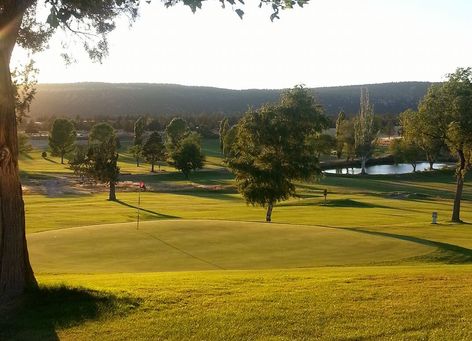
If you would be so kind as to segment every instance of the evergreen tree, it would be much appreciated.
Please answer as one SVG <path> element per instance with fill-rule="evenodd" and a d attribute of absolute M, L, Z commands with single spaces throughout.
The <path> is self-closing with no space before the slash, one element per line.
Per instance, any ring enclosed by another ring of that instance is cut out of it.
<path fill-rule="evenodd" d="M 151 165 L 151 172 L 154 172 L 156 162 L 164 161 L 166 157 L 166 151 L 161 136 L 159 132 L 155 131 L 149 137 L 143 147 L 143 155 L 146 159 Z M 160 169 L 160 163 L 159 165 L 159 171 Z"/>
<path fill-rule="evenodd" d="M 64 162 L 64 156 L 68 153 L 72 152 L 75 148 L 76 136 L 76 132 L 73 124 L 71 120 L 65 119 L 56 119 L 53 124 L 52 129 L 49 136 L 49 146 L 51 150 L 53 155 L 60 156 L 62 165 Z"/>

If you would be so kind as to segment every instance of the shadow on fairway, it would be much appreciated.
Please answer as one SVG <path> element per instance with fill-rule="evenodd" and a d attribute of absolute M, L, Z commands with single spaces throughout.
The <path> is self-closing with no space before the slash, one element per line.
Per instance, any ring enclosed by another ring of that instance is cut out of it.
<path fill-rule="evenodd" d="M 321 197 L 318 201 L 308 201 L 302 200 L 298 202 L 293 202 L 285 204 L 280 204 L 277 206 L 317 206 L 334 207 L 357 208 L 382 208 L 391 209 L 392 207 L 381 205 L 370 203 L 358 201 L 350 199 L 341 199 L 329 200 L 325 203 Z"/>
<path fill-rule="evenodd" d="M 0 307 L 0 340 L 59 340 L 56 330 L 81 324 L 86 321 L 99 319 L 106 316 L 129 313 L 139 306 L 139 302 L 130 298 L 122 298 L 106 293 L 79 288 L 71 288 L 64 286 L 40 286 L 40 289 L 31 289 L 20 297 Z"/>
<path fill-rule="evenodd" d="M 426 239 L 411 236 L 375 231 L 370 231 L 358 228 L 339 228 L 367 234 L 380 236 L 398 239 L 412 242 L 428 246 L 437 247 L 436 251 L 426 255 L 410 258 L 410 260 L 418 260 L 430 262 L 436 262 L 450 264 L 468 264 L 472 263 L 472 250 L 467 248 L 452 244 L 434 241 Z M 463 225 L 469 225 L 468 223 Z"/>
<path fill-rule="evenodd" d="M 140 210 L 140 211 L 145 212 L 158 217 L 160 218 L 175 219 L 180 218 L 180 217 L 169 215 L 164 214 L 156 212 L 151 210 L 145 209 L 141 207 Z M 127 207 L 132 208 L 137 210 L 138 208 L 137 206 L 129 204 L 118 199 L 114 201 L 110 201 L 113 203 L 113 202 Z"/>

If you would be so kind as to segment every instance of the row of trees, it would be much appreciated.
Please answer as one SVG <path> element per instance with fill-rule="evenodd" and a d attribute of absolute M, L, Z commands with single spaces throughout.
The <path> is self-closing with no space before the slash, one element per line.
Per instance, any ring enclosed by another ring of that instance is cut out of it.
<path fill-rule="evenodd" d="M 110 124 L 103 122 L 94 125 L 90 131 L 87 146 L 77 146 L 76 141 L 76 133 L 73 121 L 66 119 L 56 119 L 53 123 L 49 138 L 49 146 L 52 154 L 60 157 L 63 165 L 65 156 L 72 155 L 70 164 L 74 172 L 84 178 L 90 178 L 110 185 L 109 200 L 116 200 L 116 193 L 115 188 L 119 177 L 118 156 L 118 149 L 120 145 L 114 129 Z M 151 165 L 151 172 L 155 172 L 155 165 L 166 161 L 184 174 L 188 180 L 191 171 L 203 168 L 204 157 L 201 151 L 200 135 L 190 130 L 186 121 L 181 118 L 174 118 L 166 128 L 164 142 L 160 132 L 154 131 L 145 140 L 145 119 L 141 116 L 135 121 L 133 144 L 130 149 L 136 160 L 137 167 L 139 167 L 140 158 L 145 158 Z"/>

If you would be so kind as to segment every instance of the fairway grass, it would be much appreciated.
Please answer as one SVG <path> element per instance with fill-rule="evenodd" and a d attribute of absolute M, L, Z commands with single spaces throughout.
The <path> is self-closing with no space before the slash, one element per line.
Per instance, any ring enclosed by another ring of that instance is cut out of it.
<path fill-rule="evenodd" d="M 25 196 L 28 245 L 32 264 L 41 286 L 39 291 L 30 291 L 13 305 L 0 308 L 0 340 L 309 340 L 472 340 L 472 225 L 449 223 L 455 187 L 453 172 L 444 171 L 388 176 L 325 176 L 317 183 L 300 183 L 297 188 L 300 196 L 275 205 L 272 224 L 264 223 L 265 208 L 247 206 L 235 189 L 231 174 L 223 168 L 217 140 L 208 140 L 203 147 L 208 163 L 204 170 L 192 174 L 190 181 L 170 167 L 152 175 L 147 164 L 137 168 L 130 154 L 121 153 L 122 180 L 135 182 L 144 181 L 150 190 L 141 194 L 140 229 L 136 229 L 138 194 L 118 190 L 118 202 L 109 202 L 105 192 L 66 194 L 55 191 L 31 192 Z M 42 159 L 37 151 L 21 159 L 22 179 L 32 182 L 71 176 L 69 169 L 54 158 Z M 469 177 L 465 182 L 461 216 L 467 222 L 472 222 L 472 184 Z M 431 225 L 432 211 L 439 213 L 439 224 Z M 329 190 L 326 203 L 323 196 L 324 189 Z"/>
<path fill-rule="evenodd" d="M 25 304 L 10 313 L 10 319 L 0 322 L 0 339 L 14 338 L 23 339 L 100 340 L 346 340 L 470 340 L 472 336 L 472 266 L 390 267 L 350 267 L 273 271 L 231 271 L 73 275 L 39 275 L 39 282 L 49 288 L 62 284 L 74 287 L 87 287 L 82 291 L 61 289 L 57 295 L 50 293 L 40 300 L 41 304 Z M 77 300 L 76 296 L 88 298 Z M 78 309 L 82 314 L 74 314 Z"/>
<path fill-rule="evenodd" d="M 298 225 L 223 221 L 195 220 L 166 220 L 141 223 L 138 231 L 135 224 L 118 224 L 73 228 L 32 234 L 28 235 L 29 250 L 33 267 L 39 272 L 95 273 L 100 272 L 140 272 L 206 270 L 269 269 L 335 265 L 372 264 L 376 262 L 399 261 L 432 253 L 436 248 L 418 243 L 408 241 L 347 230 Z"/>

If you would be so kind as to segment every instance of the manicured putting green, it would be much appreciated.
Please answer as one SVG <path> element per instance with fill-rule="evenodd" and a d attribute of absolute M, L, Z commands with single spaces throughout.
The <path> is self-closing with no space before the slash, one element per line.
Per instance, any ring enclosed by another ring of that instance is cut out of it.
<path fill-rule="evenodd" d="M 89 226 L 42 232 L 28 235 L 28 239 L 31 261 L 36 272 L 49 273 L 149 272 L 164 271 L 258 269 L 306 267 L 332 265 L 371 264 L 375 262 L 396 261 L 429 253 L 435 250 L 432 247 L 388 237 L 378 236 L 346 230 L 313 226 L 225 221 L 199 220 L 163 220 L 144 222 L 137 231 L 136 224 L 129 223 Z"/>

